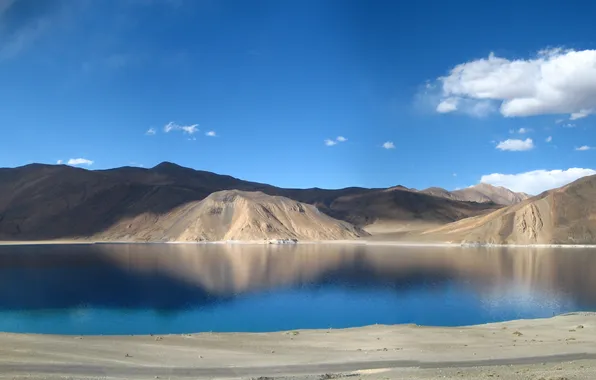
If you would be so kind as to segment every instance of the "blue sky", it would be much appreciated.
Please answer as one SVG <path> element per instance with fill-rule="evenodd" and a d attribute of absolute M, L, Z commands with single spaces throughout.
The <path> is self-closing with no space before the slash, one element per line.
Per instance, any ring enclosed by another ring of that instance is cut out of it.
<path fill-rule="evenodd" d="M 140 0 L 71 1 L 0 0 L 0 166 L 20 166 L 31 162 L 66 163 L 94 169 L 131 165 L 149 167 L 166 160 L 187 166 L 286 187 L 403 186 L 419 188 L 438 186 L 453 189 L 485 181 L 535 193 L 594 172 L 596 137 L 592 112 L 596 112 L 596 50 L 593 22 L 596 3 L 589 1 L 413 1 L 298 0 L 294 1 Z"/>

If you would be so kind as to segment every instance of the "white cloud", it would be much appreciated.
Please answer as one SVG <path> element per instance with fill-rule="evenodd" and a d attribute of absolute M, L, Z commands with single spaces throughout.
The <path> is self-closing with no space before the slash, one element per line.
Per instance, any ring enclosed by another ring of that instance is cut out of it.
<path fill-rule="evenodd" d="M 504 151 L 525 151 L 530 150 L 534 148 L 533 140 L 530 138 L 524 140 L 516 139 L 508 139 L 504 141 L 500 141 L 495 148 Z"/>
<path fill-rule="evenodd" d="M 571 113 L 569 120 L 575 120 L 586 117 L 593 113 L 594 113 L 594 109 L 583 109 L 578 112 Z"/>
<path fill-rule="evenodd" d="M 148 135 L 155 135 L 157 132 L 155 128 L 149 128 L 146 132 L 145 134 Z"/>
<path fill-rule="evenodd" d="M 457 173 L 453 173 L 453 177 L 457 177 Z"/>
<path fill-rule="evenodd" d="M 586 145 L 583 146 L 575 148 L 576 151 L 585 151 L 593 149 L 594 148 Z"/>
<path fill-rule="evenodd" d="M 436 109 L 437 112 L 442 113 L 448 113 L 456 111 L 459 102 L 458 98 L 447 98 L 439 103 Z"/>
<path fill-rule="evenodd" d="M 333 140 L 327 139 L 325 140 L 324 141 L 325 145 L 328 146 L 333 146 L 337 144 L 337 142 Z"/>
<path fill-rule="evenodd" d="M 437 78 L 443 92 L 435 110 L 442 113 L 462 110 L 461 104 L 467 102 L 473 106 L 478 102 L 484 102 L 485 113 L 489 111 L 491 104 L 498 104 L 502 115 L 508 117 L 516 117 L 549 114 L 569 114 L 572 121 L 596 112 L 596 50 L 586 50 L 578 51 L 558 49 L 542 50 L 533 58 L 512 60 L 495 56 L 492 52 L 488 57 L 460 64 L 454 67 L 447 76 Z"/>
<path fill-rule="evenodd" d="M 208 131 L 207 133 L 206 131 L 206 136 L 212 137 L 216 137 L 216 132 L 214 131 Z"/>
<path fill-rule="evenodd" d="M 198 124 L 189 125 L 185 126 L 184 125 L 180 125 L 174 122 L 170 122 L 164 126 L 164 132 L 169 133 L 167 132 L 179 130 L 182 131 L 187 134 L 191 134 L 191 135 L 199 131 L 198 126 Z"/>
<path fill-rule="evenodd" d="M 503 186 L 513 191 L 526 193 L 535 195 L 547 190 L 563 186 L 582 177 L 596 174 L 596 170 L 581 168 L 572 168 L 565 170 L 538 170 L 515 174 L 505 174 L 495 173 L 482 176 L 480 182 L 498 186 Z"/>
<path fill-rule="evenodd" d="M 57 164 L 60 165 L 64 162 L 61 160 L 57 160 Z"/>
<path fill-rule="evenodd" d="M 567 124 L 563 124 L 562 127 L 565 128 L 575 128 L 576 126 L 576 124 L 568 123 Z"/>
<path fill-rule="evenodd" d="M 550 143 L 552 140 L 552 136 L 549 136 L 544 140 L 548 143 Z"/>
<path fill-rule="evenodd" d="M 388 142 L 383 143 L 382 147 L 385 149 L 394 149 L 395 147 L 394 143 L 390 141 L 386 141 Z"/>
<path fill-rule="evenodd" d="M 336 139 L 336 141 L 341 142 L 343 142 L 348 141 L 346 140 L 348 139 L 343 136 L 338 136 Z"/>
<path fill-rule="evenodd" d="M 524 127 L 520 128 L 517 132 L 520 134 L 524 134 L 528 133 L 532 131 L 530 128 L 522 128 Z"/>
<path fill-rule="evenodd" d="M 82 158 L 72 158 L 67 161 L 68 166 L 69 165 L 73 165 L 74 166 L 81 165 L 85 165 L 89 166 L 93 165 L 94 161 L 88 159 Z"/>

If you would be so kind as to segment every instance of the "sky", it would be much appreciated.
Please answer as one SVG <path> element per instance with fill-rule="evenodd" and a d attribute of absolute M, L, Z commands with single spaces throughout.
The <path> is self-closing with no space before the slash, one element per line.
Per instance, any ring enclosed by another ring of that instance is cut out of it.
<path fill-rule="evenodd" d="M 15 167 L 30 163 L 65 164 L 92 169 L 132 166 L 152 167 L 162 161 L 285 187 L 341 188 L 349 186 L 384 187 L 399 185 L 420 189 L 436 185 L 451 190 L 485 182 L 535 194 L 596 172 L 596 37 L 593 24 L 596 1 L 484 1 L 248 0 L 0 0 L 0 167 Z"/>

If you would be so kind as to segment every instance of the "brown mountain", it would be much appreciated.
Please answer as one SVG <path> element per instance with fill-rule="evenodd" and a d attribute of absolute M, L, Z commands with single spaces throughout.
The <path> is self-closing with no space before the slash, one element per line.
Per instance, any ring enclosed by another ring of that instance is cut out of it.
<path fill-rule="evenodd" d="M 93 171 L 62 165 L 50 165 L 34 164 L 16 168 L 0 168 L 0 240 L 25 240 L 60 239 L 99 236 L 106 230 L 114 232 L 113 225 L 123 226 L 122 221 L 134 218 L 146 218 L 150 220 L 156 216 L 165 215 L 185 205 L 202 200 L 212 193 L 224 190 L 259 191 L 265 194 L 281 196 L 300 202 L 314 205 L 325 214 L 363 227 L 381 221 L 388 221 L 397 224 L 411 221 L 450 222 L 466 217 L 485 213 L 496 208 L 491 204 L 478 204 L 444 199 L 420 193 L 398 186 L 388 189 L 370 189 L 354 187 L 334 190 L 317 189 L 284 189 L 265 184 L 241 180 L 234 177 L 186 168 L 166 162 L 149 169 L 128 167 Z"/>
<path fill-rule="evenodd" d="M 451 192 L 460 200 L 479 202 L 492 202 L 501 205 L 513 205 L 531 197 L 528 194 L 520 192 L 514 192 L 504 187 L 491 185 L 489 184 L 482 183 L 463 189 L 458 190 Z"/>
<path fill-rule="evenodd" d="M 454 200 L 483 203 L 492 203 L 506 206 L 518 203 L 530 197 L 527 193 L 515 192 L 503 187 L 482 183 L 480 184 L 463 189 L 452 191 L 451 192 L 443 188 L 433 187 L 421 191 L 419 192 L 438 197 Z"/>
<path fill-rule="evenodd" d="M 284 197 L 267 195 L 261 192 L 251 192 L 235 190 L 226 190 L 213 193 L 200 201 L 192 201 L 161 215 L 143 215 L 122 219 L 97 235 L 95 239 L 120 240 L 167 241 L 211 241 L 232 240 L 253 241 L 267 239 L 295 239 L 312 241 L 319 240 L 336 240 L 357 238 L 368 234 L 346 222 L 334 219 L 322 213 L 314 206 L 294 201 Z"/>
<path fill-rule="evenodd" d="M 427 232 L 427 234 L 438 236 L 448 240 L 457 241 L 504 244 L 596 244 L 596 176 L 588 176 L 580 179 L 566 186 L 545 192 L 537 196 L 525 200 L 520 203 L 498 210 L 488 214 L 459 221 Z"/>

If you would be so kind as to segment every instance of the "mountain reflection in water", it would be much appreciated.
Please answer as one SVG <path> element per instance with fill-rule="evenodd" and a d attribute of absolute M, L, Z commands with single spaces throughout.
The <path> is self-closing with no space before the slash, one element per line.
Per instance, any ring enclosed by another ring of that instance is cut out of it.
<path fill-rule="evenodd" d="M 0 314 L 0 331 L 77 333 L 128 333 L 216 331 L 263 331 L 300 328 L 345 327 L 376 323 L 411 323 L 442 325 L 458 325 L 507 319 L 548 316 L 561 312 L 596 309 L 596 276 L 590 275 L 596 267 L 596 251 L 586 249 L 420 248 L 328 244 L 283 246 L 237 245 L 98 244 L 94 245 L 56 245 L 0 246 Z M 174 329 L 162 320 L 166 317 L 179 320 Z M 52 320 L 58 328 L 45 328 Z"/>

